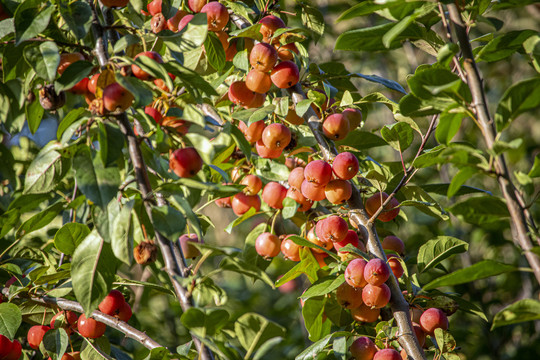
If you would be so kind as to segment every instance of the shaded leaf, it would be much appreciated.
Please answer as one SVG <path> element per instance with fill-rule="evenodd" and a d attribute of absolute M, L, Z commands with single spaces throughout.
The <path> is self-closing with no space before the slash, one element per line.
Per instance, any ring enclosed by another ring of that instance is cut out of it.
<path fill-rule="evenodd" d="M 540 320 L 540 301 L 533 299 L 523 299 L 512 304 L 500 311 L 495 315 L 491 329 L 492 331 L 499 327 L 529 321 Z"/>
<path fill-rule="evenodd" d="M 429 270 L 444 260 L 456 254 L 468 251 L 468 243 L 453 237 L 445 236 L 440 236 L 435 239 L 430 240 L 426 243 L 422 245 L 418 251 L 418 255 L 417 262 L 419 271 L 422 272 Z"/>

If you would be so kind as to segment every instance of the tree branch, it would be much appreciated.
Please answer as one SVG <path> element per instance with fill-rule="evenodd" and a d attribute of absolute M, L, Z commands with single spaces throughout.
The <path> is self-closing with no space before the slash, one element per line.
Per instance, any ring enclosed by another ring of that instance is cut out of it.
<path fill-rule="evenodd" d="M 131 326 L 125 322 L 96 310 L 91 314 L 92 318 L 105 324 L 110 327 L 115 329 L 121 332 L 131 339 L 133 339 L 145 347 L 151 349 L 165 347 L 151 338 L 145 333 Z M 29 295 L 29 299 L 19 295 L 17 295 L 11 298 L 27 300 L 45 305 L 49 307 L 57 307 L 63 310 L 68 310 L 80 313 L 84 313 L 84 309 L 78 302 L 64 299 L 62 298 L 55 298 L 44 295 Z M 9 288 L 4 287 L 1 288 L 1 292 L 4 296 L 9 297 Z"/>
<path fill-rule="evenodd" d="M 461 14 L 455 4 L 447 4 L 448 7 L 450 19 L 454 25 L 456 33 L 463 56 L 463 68 L 466 74 L 467 82 L 471 92 L 473 101 L 472 106 L 476 112 L 477 122 L 489 150 L 493 149 L 496 137 L 496 132 L 494 124 L 489 112 L 482 82 L 482 77 L 475 61 L 472 49 L 466 27 L 462 19 Z M 527 216 L 527 211 L 524 207 L 525 202 L 521 194 L 512 181 L 506 162 L 503 154 L 494 157 L 494 162 L 498 183 L 508 208 L 510 214 L 511 220 L 510 224 L 513 231 L 514 239 L 524 252 L 538 282 L 540 285 L 540 259 L 536 254 L 531 251 L 534 240 L 529 234 L 527 221 L 529 221 L 532 230 L 537 229 L 532 217 Z"/>

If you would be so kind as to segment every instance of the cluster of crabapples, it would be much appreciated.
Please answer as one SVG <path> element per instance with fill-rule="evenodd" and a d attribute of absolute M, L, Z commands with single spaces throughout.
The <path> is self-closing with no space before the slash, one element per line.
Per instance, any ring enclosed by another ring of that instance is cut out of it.
<path fill-rule="evenodd" d="M 45 335 L 49 330 L 54 329 L 63 328 L 66 332 L 68 336 L 76 332 L 83 337 L 94 339 L 103 336 L 106 330 L 105 324 L 83 314 L 79 316 L 76 312 L 67 310 L 68 311 L 61 310 L 53 316 L 49 325 L 35 325 L 30 328 L 27 334 L 27 340 L 29 347 L 35 350 L 39 349 Z M 115 317 L 121 321 L 128 322 L 132 315 L 132 311 L 130 305 L 126 302 L 122 293 L 117 290 L 112 290 L 101 302 L 98 307 L 102 313 Z M 10 341 L 6 336 L 0 334 L 0 360 L 15 360 L 19 359 L 22 353 L 22 348 L 21 343 L 17 340 Z M 64 354 L 61 360 L 80 360 L 80 352 L 71 352 Z"/>
<path fill-rule="evenodd" d="M 351 355 L 357 360 L 407 360 L 408 356 L 403 348 L 400 352 L 390 347 L 379 349 L 373 341 L 368 336 L 362 336 L 355 339 L 350 348 Z M 447 316 L 443 311 L 437 308 L 429 308 L 422 313 L 419 319 L 419 323 L 413 322 L 413 329 L 420 346 L 424 346 L 426 335 L 434 336 L 434 332 L 438 328 L 443 330 L 447 330 L 449 325 Z"/>

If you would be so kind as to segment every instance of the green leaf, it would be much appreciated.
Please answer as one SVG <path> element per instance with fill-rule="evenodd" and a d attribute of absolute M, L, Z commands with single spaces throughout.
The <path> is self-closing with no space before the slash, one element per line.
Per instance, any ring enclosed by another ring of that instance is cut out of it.
<path fill-rule="evenodd" d="M 199 48 L 203 45 L 206 39 L 208 31 L 207 18 L 205 13 L 195 14 L 183 30 L 172 35 L 159 35 L 159 38 L 163 39 L 166 46 L 171 50 L 178 53 L 187 52 L 194 49 Z"/>
<path fill-rule="evenodd" d="M 47 75 L 47 80 L 53 81 L 56 76 L 57 70 L 60 60 L 59 50 L 57 46 L 54 42 L 48 41 L 40 44 L 39 49 L 43 58 Z M 56 89 L 57 91 L 61 90 Z"/>
<path fill-rule="evenodd" d="M 293 217 L 295 215 L 299 205 L 295 200 L 289 197 L 286 197 L 283 201 L 283 208 L 281 212 L 282 215 L 284 219 L 289 219 Z"/>
<path fill-rule="evenodd" d="M 67 67 L 60 77 L 55 83 L 55 90 L 60 91 L 70 89 L 77 84 L 81 80 L 89 75 L 93 67 L 93 63 L 86 61 L 76 61 Z M 55 71 L 56 74 L 56 68 Z"/>
<path fill-rule="evenodd" d="M 313 100 L 311 99 L 304 99 L 302 100 L 296 104 L 295 110 L 297 115 L 301 117 L 303 117 L 313 102 Z"/>
<path fill-rule="evenodd" d="M 466 113 L 458 110 L 462 108 L 459 108 L 454 110 L 459 112 L 451 112 L 455 109 L 447 110 L 442 113 L 439 118 L 439 122 L 436 129 L 435 135 L 438 142 L 444 144 L 449 144 L 453 137 L 456 135 L 460 128 L 463 119 L 466 115 Z"/>
<path fill-rule="evenodd" d="M 135 77 L 125 77 L 117 74 L 115 78 L 118 83 L 124 88 L 130 92 L 134 97 L 133 107 L 140 107 L 145 106 L 149 104 L 153 101 L 153 93 L 144 82 Z"/>
<path fill-rule="evenodd" d="M 508 126 L 510 122 L 526 111 L 532 110 L 540 106 L 540 77 L 536 77 L 516 83 L 506 90 L 498 104 L 495 116 L 495 121 L 498 133 Z"/>
<path fill-rule="evenodd" d="M 410 15 L 403 18 L 390 29 L 386 32 L 382 38 L 382 43 L 386 48 L 390 48 L 392 41 L 414 22 L 415 16 Z"/>
<path fill-rule="evenodd" d="M 256 174 L 268 180 L 275 181 L 283 181 L 287 180 L 290 172 L 288 168 L 282 163 L 269 159 L 260 158 L 256 158 L 253 162 L 256 170 Z"/>
<path fill-rule="evenodd" d="M 309 4 L 310 3 L 302 2 L 300 4 L 302 8 L 301 17 L 303 25 L 308 29 L 311 30 L 314 35 L 314 41 L 317 42 L 320 37 L 324 34 L 325 27 L 325 23 L 323 15 L 320 10 L 316 7 Z"/>
<path fill-rule="evenodd" d="M 44 109 L 38 101 L 34 101 L 31 103 L 25 103 L 25 113 L 30 132 L 34 135 L 41 123 L 44 113 Z"/>
<path fill-rule="evenodd" d="M 450 184 L 446 183 L 436 183 L 432 184 L 421 185 L 426 192 L 431 193 L 435 193 L 441 195 L 445 195 L 448 193 L 448 189 Z M 458 196 L 476 193 L 485 193 L 489 195 L 493 195 L 489 191 L 468 186 L 461 186 L 459 190 L 455 194 L 454 196 Z"/>
<path fill-rule="evenodd" d="M 535 321 L 540 319 L 540 301 L 533 299 L 523 299 L 512 304 L 500 311 L 495 315 L 491 329 L 492 331 L 498 327 L 505 326 L 528 321 Z"/>
<path fill-rule="evenodd" d="M 71 125 L 82 117 L 83 114 L 87 111 L 85 108 L 81 107 L 79 108 L 75 108 L 70 111 L 64 117 L 60 122 L 60 123 L 57 130 L 57 139 L 61 140 L 63 134 L 69 127 Z"/>
<path fill-rule="evenodd" d="M 256 352 L 253 357 L 253 360 L 262 360 L 266 354 L 267 354 L 273 351 L 279 343 L 280 343 L 285 339 L 282 337 L 276 337 L 268 340 L 262 345 L 259 348 Z"/>
<path fill-rule="evenodd" d="M 381 130 L 381 135 L 383 138 L 391 147 L 400 152 L 404 151 L 411 145 L 414 138 L 414 134 L 411 125 L 405 122 L 399 122 L 389 125 L 385 125 Z"/>
<path fill-rule="evenodd" d="M 424 150 L 423 153 L 414 160 L 413 165 L 416 168 L 422 168 L 429 167 L 442 162 L 440 155 L 441 153 L 446 147 L 442 145 L 440 145 L 434 148 Z"/>
<path fill-rule="evenodd" d="M 534 163 L 531 169 L 528 174 L 529 177 L 534 178 L 540 177 L 540 154 L 537 154 L 535 157 Z"/>
<path fill-rule="evenodd" d="M 231 135 L 233 138 L 236 144 L 240 149 L 245 156 L 249 163 L 250 160 L 251 162 L 251 146 L 241 131 L 236 126 L 231 124 L 230 131 L 231 129 Z"/>
<path fill-rule="evenodd" d="M 55 189 L 60 180 L 64 177 L 70 168 L 69 164 L 69 160 L 64 159 L 58 151 L 60 144 L 52 142 L 42 148 L 27 170 L 25 178 L 24 191 L 25 194 L 36 194 L 47 193 Z"/>
<path fill-rule="evenodd" d="M 171 241 L 175 241 L 183 234 L 186 224 L 186 220 L 183 214 L 177 210 L 170 206 L 164 205 L 166 206 L 152 207 L 152 215 L 154 223 L 155 229 L 165 236 Z"/>
<path fill-rule="evenodd" d="M 12 342 L 14 338 L 17 331 L 21 324 L 22 320 L 22 316 L 21 311 L 18 306 L 12 303 L 0 303 L 0 334 L 8 337 Z"/>
<path fill-rule="evenodd" d="M 317 249 L 321 250 L 328 254 L 330 256 L 337 260 L 339 259 L 338 254 L 337 256 L 334 252 L 327 250 L 327 249 L 313 243 L 302 237 L 295 235 L 293 235 L 288 237 L 290 239 L 295 243 L 298 245 L 305 247 Z"/>
<path fill-rule="evenodd" d="M 327 300 L 326 296 L 321 298 L 311 298 L 305 301 L 302 307 L 302 315 L 304 320 L 304 324 L 309 334 L 309 339 L 312 341 L 317 341 L 330 333 L 332 324 L 325 317 L 324 310 Z"/>
<path fill-rule="evenodd" d="M 432 281 L 423 287 L 424 290 L 429 290 L 444 286 L 451 286 L 471 282 L 480 279 L 482 279 L 510 272 L 517 271 L 518 269 L 512 265 L 502 263 L 492 260 L 484 260 L 468 267 L 461 269 L 449 274 L 441 276 Z"/>
<path fill-rule="evenodd" d="M 261 32 L 260 34 L 261 24 L 257 23 L 244 28 L 235 30 L 230 32 L 229 35 L 231 37 L 242 37 L 254 39 L 260 41 L 262 41 L 262 36 Z M 229 3 L 231 2 L 226 2 Z"/>
<path fill-rule="evenodd" d="M 34 37 L 45 30 L 49 23 L 51 16 L 55 9 L 56 8 L 49 3 L 44 3 L 40 0 L 29 0 L 21 3 L 17 8 L 14 15 L 15 35 L 16 41 L 15 45 L 20 45 L 21 43 Z"/>
<path fill-rule="evenodd" d="M 349 146 L 358 150 L 363 150 L 378 147 L 385 146 L 389 144 L 380 137 L 375 134 L 365 131 L 355 130 L 350 132 L 349 132 L 348 136 L 343 140 L 336 142 L 336 146 L 345 145 Z"/>
<path fill-rule="evenodd" d="M 210 65 L 215 69 L 219 71 L 223 70 L 226 64 L 225 53 L 223 46 L 217 36 L 212 33 L 209 33 L 204 44 L 204 46 L 206 53 L 206 57 Z"/>
<path fill-rule="evenodd" d="M 79 188 L 84 195 L 103 210 L 107 205 L 116 195 L 121 182 L 119 171 L 117 167 L 105 167 L 99 158 L 95 153 L 93 155 L 89 148 L 83 146 L 76 154 L 73 159 L 73 168 L 75 172 L 75 176 Z"/>
<path fill-rule="evenodd" d="M 379 3 L 376 1 L 362 1 L 342 13 L 338 19 L 337 22 L 341 21 L 372 14 L 379 10 L 388 8 L 397 5 L 397 3 L 392 1 L 388 1 L 383 3 Z"/>
<path fill-rule="evenodd" d="M 401 189 L 402 194 L 409 200 L 401 202 L 401 206 L 413 206 L 417 208 L 428 215 L 444 220 L 448 220 L 448 216 L 445 210 L 425 191 L 421 187 L 410 185 L 405 187 Z"/>
<path fill-rule="evenodd" d="M 404 94 L 407 94 L 406 90 L 402 87 L 402 85 L 397 82 L 393 80 L 387 79 L 377 75 L 366 75 L 359 73 L 354 73 L 353 75 L 360 77 L 371 82 L 377 83 L 381 84 L 390 89 L 398 91 Z M 363 100 L 365 100 L 369 99 L 370 95 L 380 94 L 378 93 L 372 93 L 374 94 L 370 94 L 363 98 Z"/>
<path fill-rule="evenodd" d="M 249 358 L 249 355 L 253 353 L 263 344 L 270 339 L 277 337 L 285 337 L 285 329 L 281 326 L 255 313 L 247 313 L 238 318 L 234 325 L 234 330 L 238 340 L 247 353 L 245 358 Z"/>
<path fill-rule="evenodd" d="M 458 54 L 460 50 L 458 45 L 454 43 L 448 43 L 450 44 L 446 44 L 440 48 L 437 54 L 437 59 L 438 63 L 444 66 L 449 66 L 454 56 Z"/>
<path fill-rule="evenodd" d="M 453 177 L 447 192 L 447 197 L 449 198 L 455 195 L 466 181 L 470 179 L 479 172 L 479 169 L 475 167 L 465 167 L 460 169 L 457 174 Z"/>
<path fill-rule="evenodd" d="M 59 7 L 60 13 L 71 31 L 72 31 L 77 39 L 84 39 L 91 27 L 92 16 L 92 12 L 89 4 L 83 1 L 76 1 L 72 2 L 64 1 L 56 2 Z"/>
<path fill-rule="evenodd" d="M 52 329 L 46 332 L 43 338 L 43 342 L 42 343 L 45 350 L 48 354 L 51 359 L 55 360 L 59 360 L 63 356 L 66 351 L 69 344 L 69 340 L 68 336 L 66 332 L 62 327 L 58 329 Z"/>
<path fill-rule="evenodd" d="M 62 211 L 64 206 L 64 202 L 59 202 L 52 205 L 28 219 L 21 225 L 17 232 L 17 237 L 23 236 L 40 229 L 50 224 L 58 215 Z"/>
<path fill-rule="evenodd" d="M 511 31 L 493 39 L 489 43 L 482 47 L 476 55 L 476 61 L 478 62 L 482 61 L 493 62 L 501 60 L 511 55 L 522 48 L 523 44 L 528 38 L 537 34 L 537 32 L 532 30 L 522 30 L 518 31 Z"/>
<path fill-rule="evenodd" d="M 110 231 L 111 244 L 112 250 L 117 259 L 129 266 L 130 266 L 133 260 L 133 238 L 129 236 L 129 233 L 131 225 L 131 213 L 134 205 L 134 201 L 129 201 L 123 205 L 120 211 L 114 221 L 114 225 Z"/>
<path fill-rule="evenodd" d="M 344 274 L 337 276 L 330 276 L 320 279 L 313 284 L 302 294 L 301 298 L 305 300 L 314 297 L 325 295 L 332 292 L 345 282 Z"/>
<path fill-rule="evenodd" d="M 456 254 L 466 252 L 468 249 L 468 243 L 453 237 L 447 236 L 440 236 L 431 240 L 430 240 L 421 246 L 418 252 L 417 264 L 419 272 L 424 272 L 434 267 L 444 260 Z"/>
<path fill-rule="evenodd" d="M 479 225 L 486 223 L 499 222 L 509 217 L 508 209 L 504 201 L 497 197 L 491 196 L 483 196 L 479 197 L 475 197 L 467 199 L 452 206 L 449 210 L 451 212 L 456 216 L 469 223 Z"/>
<path fill-rule="evenodd" d="M 253 264 L 244 261 L 238 258 L 225 257 L 220 264 L 219 267 L 225 270 L 236 272 L 250 277 L 256 280 L 260 280 L 267 284 L 274 289 L 274 284 L 266 272 L 265 272 Z"/>
<path fill-rule="evenodd" d="M 449 332 L 444 330 L 440 328 L 436 328 L 434 332 L 435 337 L 437 342 L 437 344 L 441 352 L 446 354 L 447 353 L 454 350 L 455 349 L 457 344 L 455 340 Z M 448 360 L 451 360 L 451 358 L 448 358 Z M 459 355 L 458 358 L 460 358 Z"/>
<path fill-rule="evenodd" d="M 323 351 L 327 346 L 333 338 L 345 336 L 350 338 L 351 332 L 341 331 L 330 334 L 326 336 L 322 339 L 314 343 L 307 348 L 295 357 L 295 360 L 311 360 L 318 359 L 317 355 Z"/>
<path fill-rule="evenodd" d="M 110 291 L 115 278 L 116 262 L 110 246 L 98 235 L 97 230 L 93 230 L 79 245 L 75 250 L 73 255 L 71 272 L 72 276 L 73 291 L 77 300 L 83 307 L 85 314 L 89 315 Z"/>
<path fill-rule="evenodd" d="M 245 241 L 243 250 L 242 255 L 245 262 L 250 264 L 254 264 L 263 271 L 272 263 L 264 259 L 256 253 L 255 244 L 256 238 L 261 234 L 265 232 L 268 226 L 265 222 L 256 226 L 247 236 Z"/>
<path fill-rule="evenodd" d="M 199 336 L 203 338 L 216 335 L 227 323 L 229 319 L 229 313 L 223 309 L 208 309 L 210 308 L 201 309 L 192 307 L 183 313 L 180 319 L 182 324 Z"/>

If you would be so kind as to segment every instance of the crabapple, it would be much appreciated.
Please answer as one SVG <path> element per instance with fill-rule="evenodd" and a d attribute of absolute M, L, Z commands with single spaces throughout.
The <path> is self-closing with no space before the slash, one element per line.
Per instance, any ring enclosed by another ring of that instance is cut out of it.
<path fill-rule="evenodd" d="M 316 160 L 308 163 L 304 170 L 304 176 L 307 181 L 314 183 L 320 186 L 324 186 L 331 180 L 332 174 L 332 167 L 326 162 L 322 160 Z"/>
<path fill-rule="evenodd" d="M 3 357 L 3 360 L 17 360 L 21 357 L 22 353 L 22 348 L 21 344 L 18 340 L 14 340 L 11 344 L 11 348 L 10 353 Z"/>
<path fill-rule="evenodd" d="M 192 12 L 197 13 L 201 12 L 202 8 L 207 4 L 208 0 L 188 0 L 187 4 L 189 9 L 190 9 Z"/>
<path fill-rule="evenodd" d="M 147 4 L 147 9 L 150 15 L 153 16 L 157 14 L 162 12 L 162 0 L 153 0 Z"/>
<path fill-rule="evenodd" d="M 325 242 L 338 242 L 344 239 L 348 232 L 348 225 L 346 221 L 342 218 L 336 215 L 332 215 L 317 222 L 316 227 L 316 233 L 318 238 Z"/>
<path fill-rule="evenodd" d="M 325 199 L 325 186 L 321 186 L 316 184 L 317 183 L 309 182 L 306 178 L 302 183 L 301 187 L 300 189 L 303 196 L 313 201 L 321 201 L 321 200 Z"/>
<path fill-rule="evenodd" d="M 190 14 L 189 14 L 181 18 L 178 24 L 178 31 L 179 31 L 183 30 L 192 19 L 193 19 L 194 15 Z"/>
<path fill-rule="evenodd" d="M 283 209 L 283 201 L 287 195 L 287 189 L 282 185 L 276 182 L 269 182 L 264 188 L 262 194 L 262 200 L 270 207 L 276 209 Z"/>
<path fill-rule="evenodd" d="M 188 132 L 191 125 L 190 123 L 184 120 L 174 116 L 167 116 L 162 119 L 161 124 L 164 127 L 174 129 L 177 134 L 184 135 Z"/>
<path fill-rule="evenodd" d="M 217 1 L 211 1 L 202 7 L 200 11 L 202 13 L 206 13 L 207 17 L 208 25 L 208 30 L 214 32 L 223 30 L 226 26 L 229 20 L 229 14 L 227 8 L 222 4 Z"/>
<path fill-rule="evenodd" d="M 293 53 L 299 54 L 299 53 L 298 49 L 294 43 L 288 43 L 290 44 L 282 45 L 277 44 L 275 45 L 277 52 L 278 50 L 278 55 L 279 59 L 284 61 L 287 60 L 291 60 L 295 59 Z"/>
<path fill-rule="evenodd" d="M 300 261 L 300 253 L 299 255 L 300 246 L 293 242 L 290 238 L 286 237 L 282 242 L 280 248 L 285 258 L 295 262 Z"/>
<path fill-rule="evenodd" d="M 261 210 L 260 209 L 261 203 L 260 197 L 257 195 L 246 195 L 243 193 L 237 193 L 233 198 L 231 202 L 231 206 L 234 213 L 238 216 L 242 215 L 252 208 L 253 208 L 257 211 Z"/>
<path fill-rule="evenodd" d="M 402 360 L 400 353 L 393 349 L 384 349 L 377 351 L 377 352 L 374 357 L 373 360 Z"/>
<path fill-rule="evenodd" d="M 143 70 L 137 65 L 133 64 L 134 65 L 131 65 L 132 72 L 134 76 L 142 80 L 149 80 L 153 77 L 152 76 Z M 142 52 L 138 54 L 133 58 L 136 59 L 140 57 L 145 56 L 157 62 L 158 63 L 164 63 L 160 54 L 154 51 L 145 51 L 147 52 Z"/>
<path fill-rule="evenodd" d="M 255 175 L 250 174 L 245 177 L 244 177 L 240 183 L 241 184 L 246 186 L 243 190 L 243 192 L 247 195 L 253 195 L 257 194 L 261 189 L 262 187 L 262 182 L 260 178 L 259 177 Z M 264 194 L 263 196 L 263 201 L 264 199 Z"/>
<path fill-rule="evenodd" d="M 12 349 L 12 342 L 5 336 L 0 334 L 0 359 L 2 359 L 6 356 L 9 355 Z"/>
<path fill-rule="evenodd" d="M 261 139 L 265 146 L 266 147 L 271 150 L 283 149 L 290 143 L 291 139 L 291 132 L 289 128 L 285 125 L 280 123 L 273 123 L 265 127 L 263 131 Z"/>
<path fill-rule="evenodd" d="M 269 42 L 275 31 L 280 28 L 284 28 L 285 24 L 282 19 L 273 15 L 267 15 L 258 22 L 261 24 L 260 32 L 263 36 L 263 42 Z"/>
<path fill-rule="evenodd" d="M 371 197 L 366 200 L 365 207 L 367 213 L 370 217 L 374 215 L 386 200 L 389 196 L 385 192 L 381 192 L 371 196 Z M 394 197 L 393 197 L 383 211 L 379 214 L 378 219 L 384 222 L 388 222 L 394 219 L 398 215 L 400 210 L 399 205 L 399 201 Z"/>
<path fill-rule="evenodd" d="M 236 81 L 230 85 L 228 92 L 228 96 L 229 100 L 238 105 L 245 107 L 250 105 L 253 101 L 255 97 L 255 93 L 248 89 L 244 81 Z"/>
<path fill-rule="evenodd" d="M 383 260 L 378 258 L 370 259 L 366 265 L 364 271 L 364 276 L 367 282 L 373 285 L 379 286 L 387 281 L 390 276 L 390 270 L 387 264 Z"/>
<path fill-rule="evenodd" d="M 174 16 L 167 20 L 167 27 L 170 31 L 177 32 L 179 31 L 179 24 L 183 17 L 184 17 L 189 14 L 187 12 L 182 10 L 178 10 Z"/>
<path fill-rule="evenodd" d="M 258 93 L 263 94 L 269 91 L 272 85 L 272 82 L 270 76 L 267 72 L 260 71 L 256 69 L 253 69 L 247 74 L 245 82 L 247 88 L 252 91 Z"/>
<path fill-rule="evenodd" d="M 379 286 L 372 285 L 368 283 L 362 290 L 362 299 L 365 305 L 369 307 L 376 308 L 381 308 L 387 305 L 390 300 L 391 292 L 389 288 L 386 284 L 382 284 Z"/>
<path fill-rule="evenodd" d="M 247 106 L 245 107 L 248 109 L 261 107 L 264 103 L 266 98 L 266 94 L 260 93 L 255 92 L 253 101 Z"/>
<path fill-rule="evenodd" d="M 77 323 L 78 331 L 83 337 L 90 338 L 98 338 L 102 336 L 105 332 L 106 328 L 105 324 L 95 320 L 92 318 L 87 318 L 83 313 L 79 318 Z"/>
<path fill-rule="evenodd" d="M 242 132 L 246 138 L 246 140 L 252 144 L 256 142 L 261 139 L 263 131 L 266 125 L 265 126 L 264 120 L 260 120 L 252 123 L 248 126 L 242 121 L 239 122 L 239 128 Z"/>
<path fill-rule="evenodd" d="M 343 116 L 349 121 L 349 125 L 350 131 L 351 131 L 357 128 L 360 124 L 362 120 L 362 114 L 360 110 L 351 108 L 346 108 L 342 113 Z"/>
<path fill-rule="evenodd" d="M 384 238 L 382 242 L 382 248 L 385 250 L 391 250 L 396 252 L 397 254 L 402 255 L 405 253 L 405 246 L 402 240 L 399 238 L 393 235 L 389 235 Z"/>
<path fill-rule="evenodd" d="M 171 169 L 176 175 L 182 178 L 190 178 L 196 175 L 201 169 L 203 165 L 203 161 L 196 149 L 192 147 L 188 147 L 186 148 L 178 149 L 171 153 L 169 160 L 169 164 Z"/>
<path fill-rule="evenodd" d="M 255 143 L 255 148 L 259 156 L 263 158 L 267 158 L 272 159 L 280 157 L 283 151 L 283 149 L 270 149 L 265 146 L 261 138 Z"/>
<path fill-rule="evenodd" d="M 423 331 L 433 337 L 435 329 L 440 328 L 444 330 L 447 330 L 449 326 L 448 319 L 445 313 L 441 309 L 435 308 L 430 308 L 423 312 L 420 318 L 420 325 Z"/>
<path fill-rule="evenodd" d="M 63 327 L 66 331 L 69 336 L 76 328 L 76 324 L 78 319 L 78 315 L 72 311 L 61 311 L 56 314 L 52 317 L 50 324 L 50 328 L 55 329 L 53 328 Z M 56 325 L 56 321 L 58 317 L 62 317 L 62 320 Z"/>
<path fill-rule="evenodd" d="M 220 198 L 215 200 L 215 204 L 219 207 L 224 208 L 231 208 L 232 204 L 232 197 L 223 197 L 225 198 Z"/>
<path fill-rule="evenodd" d="M 113 316 L 117 314 L 120 308 L 125 301 L 123 294 L 117 290 L 111 290 L 110 292 L 102 301 L 98 306 L 99 310 L 105 314 Z"/>
<path fill-rule="evenodd" d="M 64 53 L 60 55 L 60 60 L 59 64 L 57 68 L 58 75 L 62 75 L 65 70 L 72 64 L 78 61 L 83 61 L 85 60 L 84 56 L 80 53 L 78 52 L 74 52 L 76 53 Z"/>
<path fill-rule="evenodd" d="M 351 286 L 346 282 L 345 282 L 339 286 L 336 291 L 336 298 L 338 303 L 344 308 L 348 309 L 352 309 L 357 308 L 362 305 L 363 302 L 361 292 L 362 294 L 362 290 Z"/>
<path fill-rule="evenodd" d="M 299 80 L 299 70 L 297 66 L 294 62 L 290 61 L 282 61 L 273 68 L 271 72 L 271 80 L 278 88 L 283 89 L 289 88 L 297 84 Z"/>
<path fill-rule="evenodd" d="M 392 272 L 396 278 L 400 278 L 404 273 L 404 270 L 402 265 L 397 256 L 393 254 L 389 254 L 391 255 L 388 255 L 388 264 L 391 268 Z"/>
<path fill-rule="evenodd" d="M 425 338 L 426 336 L 421 326 L 417 323 L 413 322 L 412 325 L 413 325 L 413 329 L 414 331 L 420 346 L 423 347 L 425 343 Z"/>
<path fill-rule="evenodd" d="M 363 288 L 368 284 L 364 277 L 364 269 L 367 263 L 364 259 L 358 258 L 351 260 L 345 271 L 345 279 L 348 284 L 353 287 L 358 288 Z"/>
<path fill-rule="evenodd" d="M 257 43 L 251 51 L 249 58 L 250 63 L 253 68 L 262 72 L 267 73 L 273 69 L 276 63 L 278 58 L 278 54 L 276 49 L 272 46 L 268 44 L 264 43 Z"/>
<path fill-rule="evenodd" d="M 373 308 L 373 309 L 369 307 L 364 304 L 363 304 L 358 307 L 353 309 L 351 309 L 351 316 L 352 316 L 354 320 L 361 322 L 366 322 L 370 323 L 375 321 L 378 319 L 380 312 L 381 308 Z"/>
<path fill-rule="evenodd" d="M 298 211 L 300 212 L 304 212 L 310 209 L 313 205 L 313 201 L 311 200 L 306 198 L 301 192 L 301 190 L 291 186 L 287 191 L 287 197 L 289 197 L 296 201 L 300 206 L 299 205 Z"/>
<path fill-rule="evenodd" d="M 322 126 L 324 135 L 330 139 L 337 141 L 345 138 L 349 132 L 349 123 L 347 119 L 341 114 L 332 114 L 325 119 Z"/>
<path fill-rule="evenodd" d="M 349 200 L 352 195 L 352 187 L 350 183 L 346 180 L 336 179 L 337 180 L 332 180 L 326 185 L 325 190 L 325 195 L 328 200 L 333 204 L 341 204 Z"/>
<path fill-rule="evenodd" d="M 281 242 L 277 236 L 268 232 L 260 234 L 256 239 L 255 244 L 255 248 L 258 254 L 263 257 L 268 258 L 272 258 L 276 256 L 280 253 Z"/>
<path fill-rule="evenodd" d="M 302 183 L 304 180 L 304 168 L 302 167 L 295 167 L 290 173 L 288 178 L 288 182 L 290 186 L 300 190 L 301 188 Z"/>
<path fill-rule="evenodd" d="M 333 242 L 333 246 L 338 252 L 339 254 L 339 249 L 346 246 L 348 244 L 350 244 L 357 248 L 361 251 L 365 252 L 365 245 L 360 241 L 357 233 L 353 230 L 348 230 L 346 237 L 341 241 L 339 242 Z M 349 252 L 345 252 L 343 253 L 347 253 Z"/>
<path fill-rule="evenodd" d="M 30 328 L 27 335 L 27 339 L 30 347 L 34 349 L 38 349 L 42 341 L 44 336 L 47 331 L 48 331 L 52 329 L 48 326 L 44 325 L 35 325 Z"/>
<path fill-rule="evenodd" d="M 357 360 L 372 360 L 374 355 L 377 351 L 377 348 L 373 341 L 367 337 L 363 336 L 358 338 L 353 342 L 349 348 L 352 356 Z"/>
<path fill-rule="evenodd" d="M 358 173 L 359 169 L 359 164 L 358 160 L 356 156 L 349 152 L 342 152 L 335 157 L 332 166 L 333 173 L 340 179 L 345 180 L 349 180 L 353 178 Z"/>
<path fill-rule="evenodd" d="M 314 228 L 311 228 L 307 235 L 307 240 L 314 244 L 326 249 L 326 250 L 330 250 L 332 247 L 332 242 L 325 242 L 318 239 L 316 234 L 315 233 Z M 311 248 L 312 251 L 318 253 L 326 253 L 322 250 L 317 248 Z"/>
<path fill-rule="evenodd" d="M 103 104 L 105 109 L 110 112 L 123 112 L 130 107 L 134 99 L 133 94 L 124 88 L 118 83 L 114 82 L 106 87 L 103 91 Z"/>

